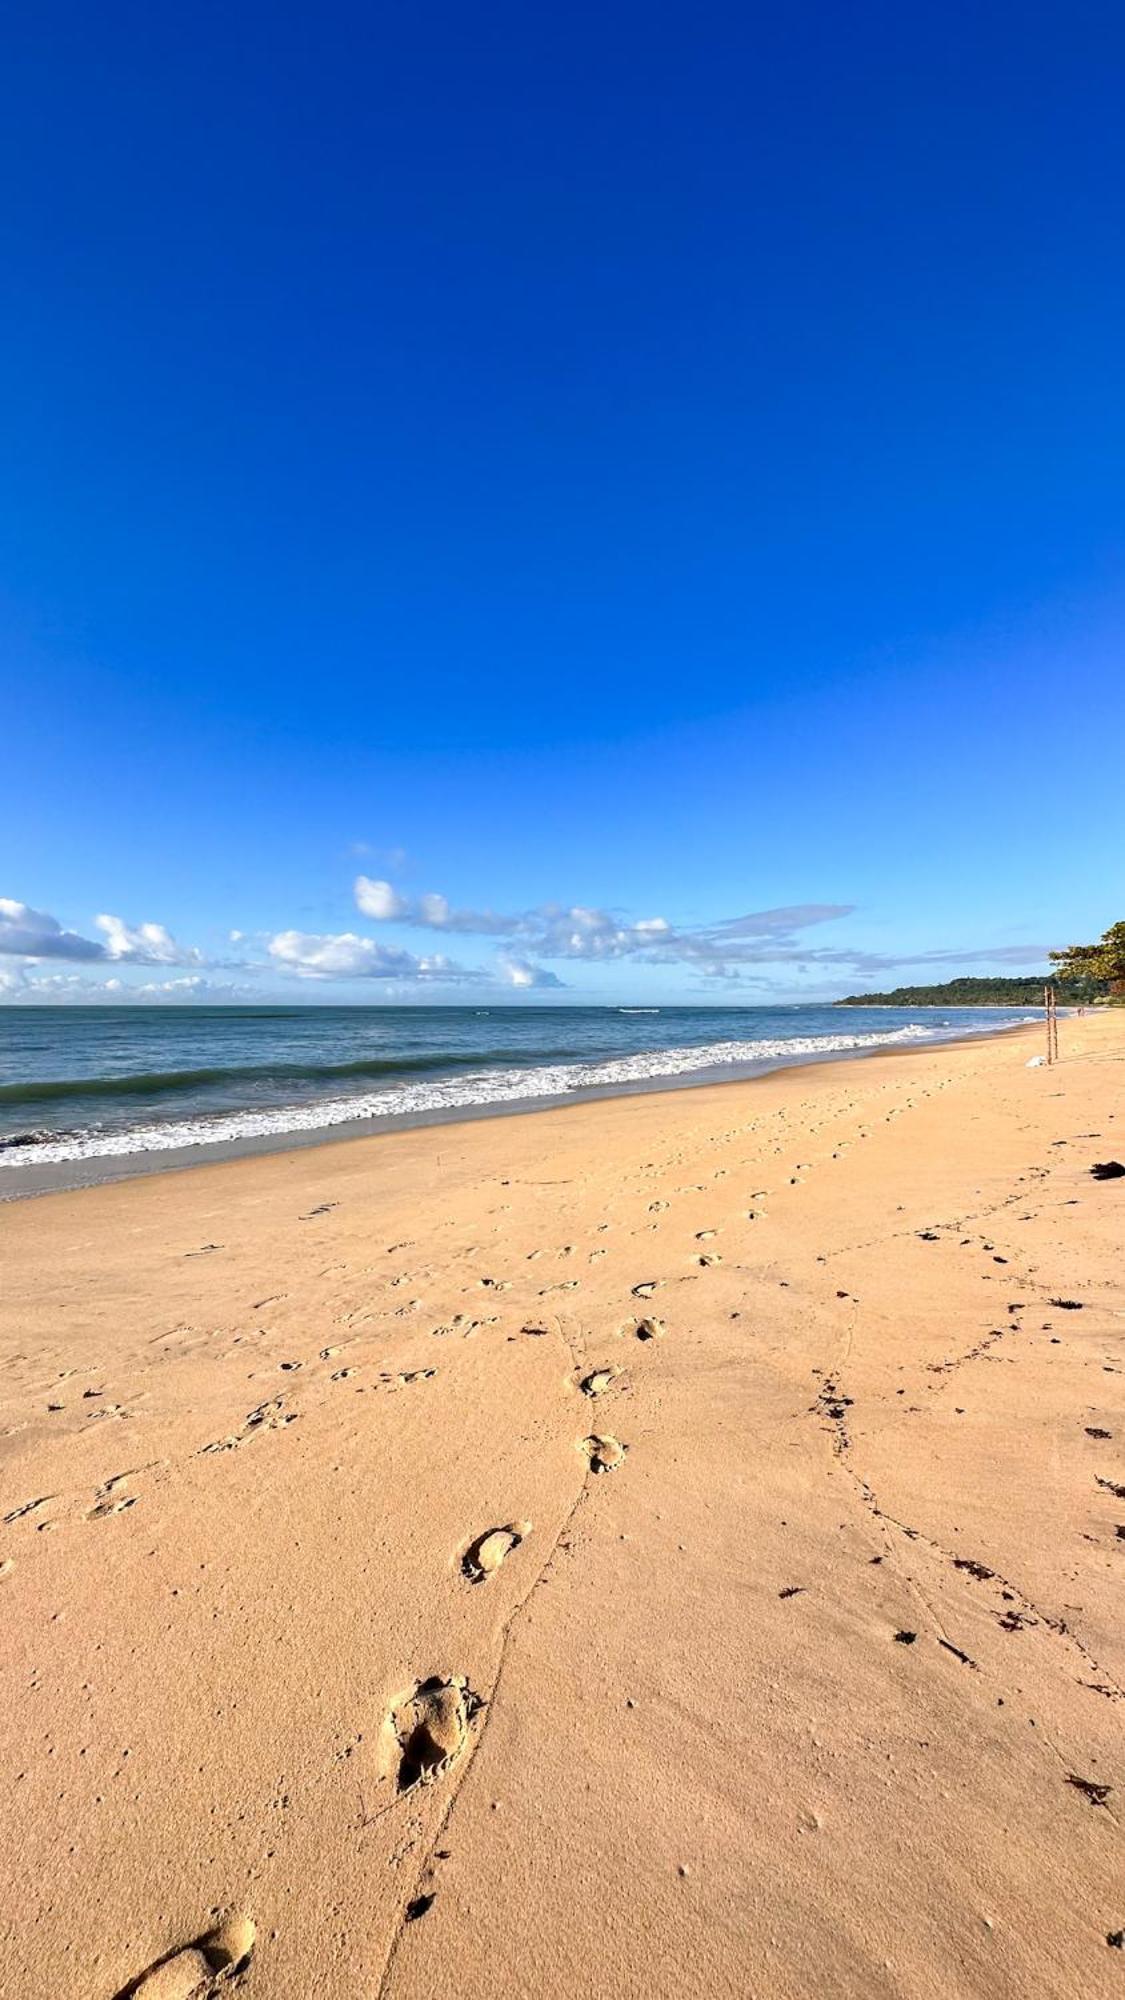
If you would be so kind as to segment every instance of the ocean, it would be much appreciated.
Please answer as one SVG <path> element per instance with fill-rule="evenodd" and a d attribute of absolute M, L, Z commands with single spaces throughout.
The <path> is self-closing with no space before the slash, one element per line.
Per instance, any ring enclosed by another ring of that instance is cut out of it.
<path fill-rule="evenodd" d="M 141 1166 L 220 1157 L 227 1151 L 264 1149 L 401 1122 L 418 1123 L 580 1097 L 752 1076 L 781 1065 L 996 1030 L 1032 1018 L 1026 1009 L 836 1009 L 826 1006 L 745 1007 L 373 1006 L 129 1007 L 4 1007 L 0 1011 L 0 1195 L 103 1178 Z"/>

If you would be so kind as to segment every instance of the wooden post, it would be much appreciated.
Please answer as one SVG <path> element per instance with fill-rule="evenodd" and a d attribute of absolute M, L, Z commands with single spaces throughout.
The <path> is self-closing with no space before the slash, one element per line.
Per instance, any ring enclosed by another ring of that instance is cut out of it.
<path fill-rule="evenodd" d="M 1057 999 L 1054 987 L 1049 984 L 1044 987 L 1044 998 L 1047 1058 L 1048 1066 L 1053 1065 L 1058 1059 Z"/>

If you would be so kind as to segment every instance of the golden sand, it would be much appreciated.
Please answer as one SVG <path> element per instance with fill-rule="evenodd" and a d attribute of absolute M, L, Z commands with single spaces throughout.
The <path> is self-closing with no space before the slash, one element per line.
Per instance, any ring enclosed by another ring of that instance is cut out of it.
<path fill-rule="evenodd" d="M 8 2000 L 243 1993 L 254 2000 L 480 2000 L 498 1994 L 880 2000 L 882 1996 L 1117 1996 L 1125 1992 L 1125 1620 L 1125 1179 L 1096 1181 L 1090 1165 L 1125 1156 L 1125 1018 L 1065 1020 L 1059 1067 L 1027 1069 L 1037 1033 L 812 1068 L 737 1085 L 637 1097 L 319 1147 L 12 1204 L 0 1211 L 3 1289 L 0 1989 Z"/>

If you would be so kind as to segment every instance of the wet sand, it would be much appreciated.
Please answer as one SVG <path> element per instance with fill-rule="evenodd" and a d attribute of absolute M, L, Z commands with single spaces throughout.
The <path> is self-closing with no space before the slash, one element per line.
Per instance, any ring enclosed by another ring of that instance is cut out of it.
<path fill-rule="evenodd" d="M 484 1118 L 524 1117 L 544 1110 L 628 1096 L 709 1088 L 724 1082 L 742 1082 L 783 1069 L 804 1069 L 816 1060 L 805 1054 L 785 1059 L 773 1057 L 668 1077 L 581 1088 L 557 1096 L 478 1104 L 466 1109 L 435 1109 L 354 1119 L 328 1127 L 292 1128 L 261 1136 L 211 1140 L 182 1146 L 79 1158 L 51 1164 L 32 1163 L 31 1150 L 15 1147 L 0 1158 L 0 1203 L 188 1168 L 339 1143 L 353 1138 L 380 1139 L 408 1130 L 462 1124 Z M 827 1059 L 836 1062 L 866 1061 L 874 1054 L 910 1053 L 910 1044 L 834 1051 Z M 986 1031 L 1003 1036 L 1020 1031 L 1008 1025 Z M 959 1039 L 974 1039 L 969 1035 L 951 1037 L 943 1046 L 954 1046 Z"/>
<path fill-rule="evenodd" d="M 1122 1567 L 1125 1562 L 1125 1178 L 1095 1180 L 1090 1166 L 1125 1157 L 1125 1018 L 1112 1014 L 1065 1021 L 1061 1065 L 1028 1070 L 1040 1031 L 692 1089 L 362 1139 L 13 1203 L 0 1210 L 4 1372 L 0 1415 L 3 1855 L 0 1990 L 24 2000 L 112 2000 L 117 1994 L 484 2000 L 484 1995 L 1057 1996 L 1120 1994 L 1125 1975 Z"/>

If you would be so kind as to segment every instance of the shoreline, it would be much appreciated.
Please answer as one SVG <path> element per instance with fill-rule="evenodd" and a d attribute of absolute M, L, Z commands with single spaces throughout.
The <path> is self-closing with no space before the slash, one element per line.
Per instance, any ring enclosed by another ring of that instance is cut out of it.
<path fill-rule="evenodd" d="M 178 1148 L 157 1149 L 35 1166 L 17 1159 L 0 1162 L 0 1207 L 46 1194 L 69 1192 L 219 1164 L 391 1137 L 403 1132 L 522 1116 L 534 1117 L 550 1110 L 640 1096 L 652 1096 L 759 1082 L 768 1076 L 877 1057 L 972 1045 L 976 1042 L 1037 1032 L 1036 1024 L 1020 1022 L 968 1034 L 956 1034 L 926 1042 L 876 1043 L 870 1046 L 742 1064 L 577 1089 L 554 1095 L 354 1119 L 332 1125 L 290 1128 L 273 1134 L 209 1141 Z"/>

